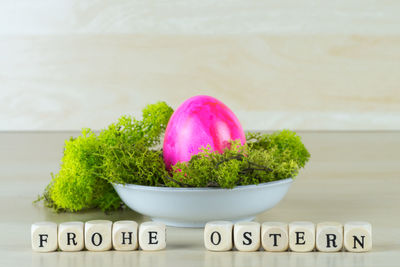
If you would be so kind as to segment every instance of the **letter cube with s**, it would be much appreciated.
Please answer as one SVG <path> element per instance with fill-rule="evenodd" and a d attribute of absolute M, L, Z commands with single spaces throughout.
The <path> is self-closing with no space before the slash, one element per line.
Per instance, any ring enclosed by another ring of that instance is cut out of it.
<path fill-rule="evenodd" d="M 239 251 L 247 251 L 245 252 L 257 251 L 260 247 L 260 224 L 256 222 L 239 222 L 235 224 L 234 225 L 234 236 L 233 234 L 235 248 L 236 247 Z"/>

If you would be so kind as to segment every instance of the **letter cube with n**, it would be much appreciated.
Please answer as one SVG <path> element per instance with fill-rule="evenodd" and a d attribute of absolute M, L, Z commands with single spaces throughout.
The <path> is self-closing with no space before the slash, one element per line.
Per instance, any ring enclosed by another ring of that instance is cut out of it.
<path fill-rule="evenodd" d="M 233 227 L 233 223 L 228 221 L 213 221 L 209 222 L 205 225 L 204 232 L 204 242 L 206 249 L 213 251 L 227 251 L 232 249 L 233 245 L 232 235 Z"/>
<path fill-rule="evenodd" d="M 347 251 L 352 252 L 365 252 L 371 250 L 372 246 L 372 228 L 370 223 L 366 222 L 347 222 L 344 226 L 344 245 Z"/>
<path fill-rule="evenodd" d="M 261 233 L 261 239 L 262 245 L 265 251 L 278 252 L 286 251 L 289 245 L 288 224 L 279 222 L 266 222 L 262 224 Z"/>
<path fill-rule="evenodd" d="M 293 222 L 289 224 L 289 246 L 292 251 L 297 252 L 309 252 L 315 249 L 315 227 L 314 223 L 310 222 L 302 221 L 297 222 Z"/>
<path fill-rule="evenodd" d="M 235 248 L 236 247 L 239 251 L 247 251 L 245 252 L 257 251 L 260 247 L 260 224 L 256 222 L 239 222 L 234 225 L 234 236 L 233 234 Z"/>
<path fill-rule="evenodd" d="M 145 222 L 140 225 L 139 230 L 139 244 L 142 249 L 145 250 L 153 251 L 160 250 L 164 249 L 166 246 L 166 227 L 164 224 L 156 222 Z"/>
<path fill-rule="evenodd" d="M 59 225 L 58 236 L 59 248 L 63 251 L 79 251 L 83 249 L 84 247 L 84 226 L 83 222 L 66 222 Z"/>
<path fill-rule="evenodd" d="M 318 251 L 325 252 L 336 252 L 342 250 L 343 244 L 343 225 L 339 223 L 335 222 L 323 222 L 317 224 L 316 231 L 316 247 Z"/>
<path fill-rule="evenodd" d="M 31 235 L 32 249 L 37 252 L 49 252 L 54 251 L 58 248 L 57 231 L 57 224 L 53 222 L 38 222 L 31 225 Z"/>
<path fill-rule="evenodd" d="M 112 222 L 108 220 L 93 220 L 85 222 L 85 245 L 88 250 L 93 251 L 103 251 L 110 250 L 112 246 L 111 234 L 112 228 Z"/>
<path fill-rule="evenodd" d="M 122 220 L 124 221 L 120 221 L 114 222 L 112 230 L 112 238 L 113 246 L 115 250 L 136 250 L 138 247 L 138 240 L 137 236 L 138 228 L 138 224 L 134 221 L 126 220 Z"/>

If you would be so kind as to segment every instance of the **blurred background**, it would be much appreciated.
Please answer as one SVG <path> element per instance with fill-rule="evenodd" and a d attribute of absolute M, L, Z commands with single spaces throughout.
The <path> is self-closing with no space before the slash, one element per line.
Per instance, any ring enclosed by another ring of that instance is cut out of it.
<path fill-rule="evenodd" d="M 188 97 L 200 94 L 211 95 L 226 103 L 237 115 L 246 130 L 271 130 L 285 128 L 300 130 L 400 130 L 400 1 L 374 1 L 368 0 L 344 1 L 293 1 L 179 0 L 160 1 L 50 0 L 2 0 L 0 11 L 0 131 L 19 131 L 78 130 L 84 127 L 101 129 L 124 113 L 140 116 L 141 109 L 147 104 L 162 100 L 175 108 Z"/>

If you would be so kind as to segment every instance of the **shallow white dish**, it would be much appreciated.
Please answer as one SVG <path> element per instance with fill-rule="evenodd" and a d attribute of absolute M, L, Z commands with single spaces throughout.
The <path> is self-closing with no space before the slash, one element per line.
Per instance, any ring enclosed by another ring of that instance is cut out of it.
<path fill-rule="evenodd" d="M 232 189 L 210 188 L 187 188 L 155 187 L 130 184 L 112 184 L 124 203 L 130 208 L 144 215 L 151 217 L 153 221 L 158 221 L 170 226 L 187 227 L 203 227 L 206 222 L 216 220 L 227 220 L 235 222 L 240 221 L 251 221 L 256 215 L 269 209 L 276 205 L 284 196 L 287 192 L 293 180 L 291 178 L 257 185 L 239 186 Z"/>

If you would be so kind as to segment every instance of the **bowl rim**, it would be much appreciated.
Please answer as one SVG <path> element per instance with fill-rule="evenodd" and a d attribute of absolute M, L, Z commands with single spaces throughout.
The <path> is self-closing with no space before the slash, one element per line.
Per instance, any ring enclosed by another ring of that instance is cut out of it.
<path fill-rule="evenodd" d="M 229 189 L 230 188 L 207 187 L 169 187 L 149 186 L 133 184 L 128 184 L 112 183 L 114 186 L 131 189 L 142 191 L 154 191 L 177 192 L 182 192 L 205 191 L 238 191 L 250 189 L 255 188 L 262 188 L 269 187 L 281 184 L 285 184 L 293 182 L 293 178 L 287 178 L 283 179 L 264 183 L 247 185 L 236 186 L 236 187 Z"/>

